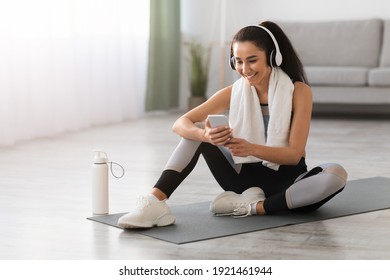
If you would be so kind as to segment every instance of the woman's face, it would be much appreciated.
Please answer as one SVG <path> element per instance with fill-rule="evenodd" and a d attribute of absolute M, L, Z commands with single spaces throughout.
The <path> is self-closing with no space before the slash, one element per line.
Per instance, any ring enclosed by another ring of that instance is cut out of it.
<path fill-rule="evenodd" d="M 236 71 L 248 81 L 251 86 L 259 85 L 263 83 L 268 83 L 271 71 L 271 67 L 267 63 L 267 59 L 265 51 L 259 49 L 256 45 L 249 41 L 240 42 L 238 41 L 233 44 L 233 54 L 235 58 L 235 62 Z"/>

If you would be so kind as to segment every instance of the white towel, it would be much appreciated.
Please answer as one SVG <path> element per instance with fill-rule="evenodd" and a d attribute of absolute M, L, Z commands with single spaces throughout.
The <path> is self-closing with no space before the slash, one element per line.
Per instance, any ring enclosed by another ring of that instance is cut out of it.
<path fill-rule="evenodd" d="M 252 143 L 276 147 L 284 147 L 288 146 L 292 107 L 292 99 L 294 86 L 289 76 L 281 68 L 277 67 L 272 69 L 269 82 L 268 95 L 268 103 L 270 116 L 267 133 L 267 140 L 266 142 L 264 124 L 258 96 L 254 87 L 250 85 L 243 77 L 236 81 L 233 85 L 230 104 L 229 121 L 232 128 L 234 137 L 238 138 L 242 138 Z M 263 165 L 278 171 L 279 165 L 253 156 L 245 157 L 239 157 L 233 156 L 234 162 L 237 164 L 263 161 Z"/>

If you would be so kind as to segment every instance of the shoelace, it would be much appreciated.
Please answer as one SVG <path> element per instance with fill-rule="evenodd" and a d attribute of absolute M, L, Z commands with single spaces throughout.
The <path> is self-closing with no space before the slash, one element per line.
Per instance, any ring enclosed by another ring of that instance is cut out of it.
<path fill-rule="evenodd" d="M 235 218 L 241 218 L 246 217 L 250 215 L 250 211 L 251 209 L 250 205 L 241 205 L 238 207 L 234 208 L 233 213 L 232 211 L 232 216 Z"/>
<path fill-rule="evenodd" d="M 238 203 L 236 204 L 235 204 L 232 212 L 228 213 L 215 214 L 217 215 L 215 216 L 232 216 L 235 218 L 241 218 L 246 217 L 250 215 L 250 203 L 249 205 L 245 203 Z"/>
<path fill-rule="evenodd" d="M 146 197 L 142 196 L 143 197 L 139 197 L 136 203 L 136 208 L 141 209 L 148 207 L 150 204 L 150 199 L 149 201 Z"/>

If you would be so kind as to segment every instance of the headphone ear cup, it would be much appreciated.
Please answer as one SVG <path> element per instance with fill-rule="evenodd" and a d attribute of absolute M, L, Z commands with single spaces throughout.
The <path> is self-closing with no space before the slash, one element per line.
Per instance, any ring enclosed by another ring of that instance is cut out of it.
<path fill-rule="evenodd" d="M 280 66 L 282 63 L 282 56 L 280 52 L 280 51 L 276 53 L 274 58 L 275 64 L 276 66 Z"/>
<path fill-rule="evenodd" d="M 282 61 L 282 57 L 281 57 L 280 53 L 278 53 L 274 50 L 273 49 L 270 55 L 270 64 L 272 67 L 276 67 L 281 65 Z"/>
<path fill-rule="evenodd" d="M 271 50 L 273 51 L 271 52 L 269 60 L 270 64 L 271 67 L 275 67 L 276 64 L 274 56 L 275 50 Z"/>
<path fill-rule="evenodd" d="M 229 64 L 232 70 L 236 70 L 235 66 L 236 62 L 234 56 L 232 55 L 230 55 Z"/>

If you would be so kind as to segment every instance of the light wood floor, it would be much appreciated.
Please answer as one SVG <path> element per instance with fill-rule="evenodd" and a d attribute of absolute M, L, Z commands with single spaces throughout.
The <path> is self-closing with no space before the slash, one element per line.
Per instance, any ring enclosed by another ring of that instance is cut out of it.
<path fill-rule="evenodd" d="M 90 169 L 93 156 L 92 149 L 98 148 L 103 149 L 109 154 L 110 159 L 123 165 L 127 171 L 123 179 L 110 178 L 110 213 L 124 212 L 132 208 L 138 196 L 149 191 L 179 139 L 171 130 L 171 125 L 178 115 L 161 113 L 149 116 L 140 120 L 90 129 L 85 131 L 21 143 L 9 148 L 0 148 L 0 259 L 203 259 L 390 259 L 390 210 L 380 211 L 329 220 L 272 229 L 181 245 L 177 245 L 85 220 L 91 213 L 91 177 Z M 309 167 L 326 162 L 339 162 L 349 171 L 349 180 L 378 176 L 390 177 L 390 120 L 380 119 L 361 120 L 357 119 L 334 119 L 314 118 L 307 150 Z M 210 200 L 221 191 L 212 178 L 202 158 L 197 167 L 168 202 L 172 205 Z"/>

